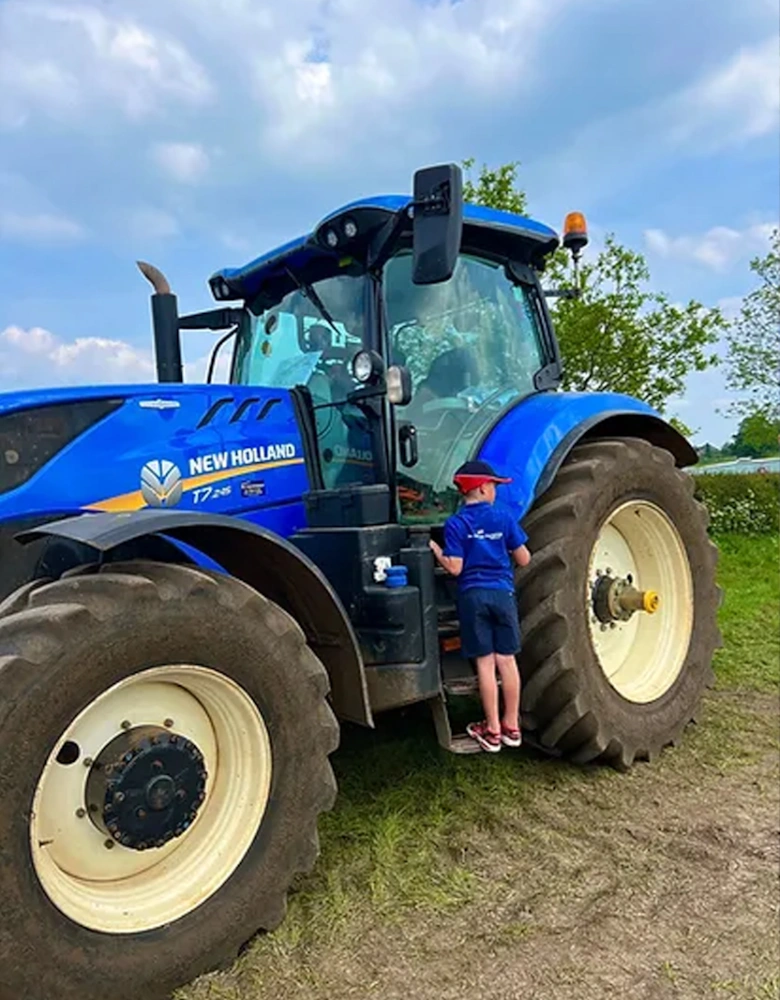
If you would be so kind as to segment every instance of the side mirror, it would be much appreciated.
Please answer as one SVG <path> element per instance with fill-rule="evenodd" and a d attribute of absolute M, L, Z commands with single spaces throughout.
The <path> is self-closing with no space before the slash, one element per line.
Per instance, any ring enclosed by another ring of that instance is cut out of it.
<path fill-rule="evenodd" d="M 413 283 L 421 285 L 433 284 L 449 280 L 452 276 L 460 249 L 463 222 L 462 171 L 455 163 L 419 169 L 414 175 L 413 230 Z"/>
<path fill-rule="evenodd" d="M 412 383 L 411 374 L 408 368 L 404 366 L 390 366 L 387 370 L 385 378 L 388 402 L 397 406 L 407 406 L 412 397 Z"/>

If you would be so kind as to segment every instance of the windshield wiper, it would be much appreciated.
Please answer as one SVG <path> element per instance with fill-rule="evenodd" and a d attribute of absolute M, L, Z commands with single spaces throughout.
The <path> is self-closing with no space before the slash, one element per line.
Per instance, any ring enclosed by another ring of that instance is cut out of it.
<path fill-rule="evenodd" d="M 329 325 L 338 338 L 341 335 L 335 324 L 335 320 L 312 285 L 302 281 L 288 266 L 285 270 L 301 292 L 305 296 L 310 300 L 322 317 Z"/>

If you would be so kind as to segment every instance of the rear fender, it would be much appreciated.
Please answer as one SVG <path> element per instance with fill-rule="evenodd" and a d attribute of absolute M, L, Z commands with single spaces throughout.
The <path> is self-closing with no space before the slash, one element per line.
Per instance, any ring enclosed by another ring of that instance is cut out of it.
<path fill-rule="evenodd" d="M 323 663 L 330 677 L 333 709 L 341 718 L 371 727 L 373 723 L 364 669 L 352 626 L 337 595 L 321 571 L 300 551 L 284 539 L 250 522 L 222 515 L 207 515 L 169 510 L 143 510 L 131 513 L 104 513 L 86 514 L 38 526 L 17 536 L 24 545 L 47 536 L 62 539 L 105 555 L 136 540 L 162 536 L 186 547 L 177 561 L 190 561 L 185 553 L 196 555 L 196 561 L 212 568 L 216 565 L 230 575 L 242 580 L 291 614 L 303 630 L 312 649 Z"/>
<path fill-rule="evenodd" d="M 695 464 L 698 459 L 696 451 L 682 435 L 649 406 L 631 397 L 609 393 L 575 393 L 549 392 L 528 397 L 503 415 L 488 433 L 480 448 L 478 457 L 490 463 L 500 472 L 512 477 L 512 483 L 502 488 L 502 499 L 516 510 L 519 518 L 523 517 L 535 502 L 551 485 L 560 467 L 575 445 L 583 441 L 609 437 L 637 437 L 670 451 L 679 467 Z"/>

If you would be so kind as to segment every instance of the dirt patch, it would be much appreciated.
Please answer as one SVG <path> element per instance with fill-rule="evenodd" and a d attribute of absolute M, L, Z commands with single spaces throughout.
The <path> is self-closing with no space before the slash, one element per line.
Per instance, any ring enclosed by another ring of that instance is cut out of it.
<path fill-rule="evenodd" d="M 774 1000 L 780 996 L 780 792 L 777 735 L 777 697 L 725 694 L 709 698 L 704 724 L 687 737 L 683 747 L 621 776 L 603 769 L 577 770 L 526 755 L 521 767 L 535 778 L 523 795 L 499 781 L 487 789 L 486 809 L 469 826 L 449 831 L 440 849 L 473 888 L 465 903 L 444 912 L 428 905 L 378 913 L 359 895 L 321 913 L 313 939 L 300 919 L 254 942 L 230 972 L 205 977 L 180 995 L 184 1000 L 322 1000 L 334 998 L 382 998 L 386 1000 L 459 1000 L 477 991 L 496 1000 L 592 1000 L 615 997 L 636 1000 Z M 478 765 L 492 768 L 494 761 L 479 758 Z M 317 876 L 328 885 L 328 870 Z"/>

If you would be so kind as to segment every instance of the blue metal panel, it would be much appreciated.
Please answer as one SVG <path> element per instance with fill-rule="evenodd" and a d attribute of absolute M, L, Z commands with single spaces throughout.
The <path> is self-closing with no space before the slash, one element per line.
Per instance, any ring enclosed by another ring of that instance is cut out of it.
<path fill-rule="evenodd" d="M 289 391 L 264 388 L 234 386 L 165 385 L 66 389 L 0 395 L 0 416 L 15 410 L 84 399 L 128 397 L 121 407 L 72 441 L 22 485 L 0 495 L 0 521 L 90 510 L 131 511 L 160 506 L 245 517 L 286 535 L 303 526 L 301 497 L 310 487 L 301 438 Z M 182 489 L 172 488 L 169 500 L 160 501 L 142 490 L 142 472 L 149 462 L 147 481 L 168 477 L 173 488 L 178 478 Z"/>
<path fill-rule="evenodd" d="M 577 393 L 549 392 L 528 397 L 508 412 L 491 431 L 481 447 L 478 457 L 490 463 L 500 474 L 512 477 L 513 483 L 499 487 L 499 498 L 515 510 L 518 518 L 524 516 L 533 503 L 537 487 L 553 454 L 569 435 L 573 435 L 578 427 L 601 415 L 608 417 L 620 413 L 635 414 L 660 419 L 659 414 L 648 405 L 631 397 L 613 393 Z"/>
<path fill-rule="evenodd" d="M 238 268 L 225 268 L 215 272 L 211 279 L 222 278 L 243 298 L 252 298 L 270 276 L 278 274 L 281 268 L 286 266 L 296 270 L 313 258 L 328 256 L 330 252 L 312 243 L 313 234 L 300 237 L 266 253 Z M 463 219 L 466 226 L 485 233 L 486 238 L 491 233 L 509 233 L 520 239 L 530 240 L 554 248 L 558 241 L 558 236 L 552 228 L 529 218 L 483 206 L 466 203 L 463 207 Z M 356 200 L 327 215 L 315 228 L 314 233 L 330 221 L 347 213 L 363 209 L 386 212 L 389 217 L 406 207 L 411 202 L 408 195 L 383 195 Z"/>

